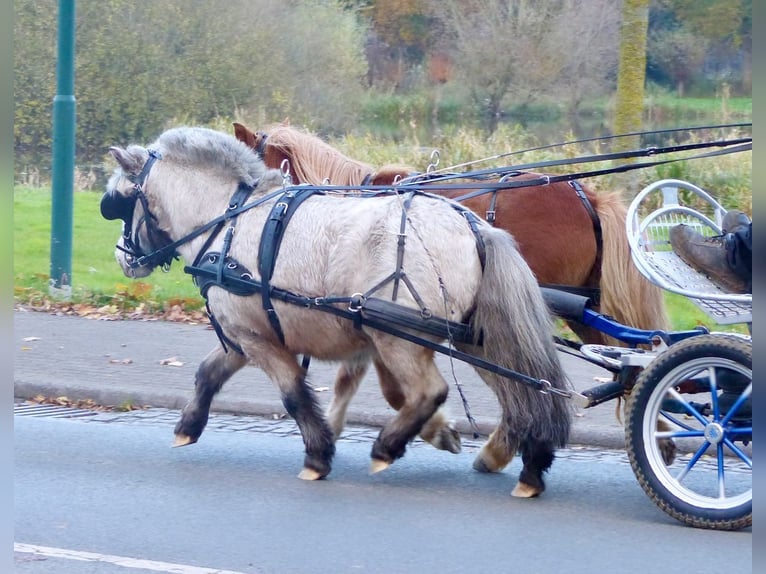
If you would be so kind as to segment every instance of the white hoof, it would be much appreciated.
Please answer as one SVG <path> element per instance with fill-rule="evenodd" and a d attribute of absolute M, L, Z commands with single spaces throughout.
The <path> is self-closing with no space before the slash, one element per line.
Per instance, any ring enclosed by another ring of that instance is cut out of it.
<path fill-rule="evenodd" d="M 193 439 L 187 435 L 181 434 L 176 434 L 173 445 L 174 448 L 188 445 L 196 443 L 198 439 Z"/>
<path fill-rule="evenodd" d="M 313 481 L 321 479 L 322 475 L 317 471 L 313 469 L 309 468 L 303 468 L 301 472 L 299 473 L 298 478 L 309 481 Z"/>
<path fill-rule="evenodd" d="M 370 466 L 370 474 L 375 474 L 387 469 L 391 464 L 391 463 L 378 459 L 372 459 Z"/>
<path fill-rule="evenodd" d="M 526 484 L 519 482 L 512 491 L 511 495 L 515 497 L 524 498 L 532 498 L 537 496 L 541 493 L 538 490 Z"/>

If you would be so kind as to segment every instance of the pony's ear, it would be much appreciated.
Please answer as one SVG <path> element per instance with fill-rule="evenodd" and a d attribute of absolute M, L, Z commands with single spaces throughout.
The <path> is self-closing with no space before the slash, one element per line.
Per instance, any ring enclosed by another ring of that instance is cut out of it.
<path fill-rule="evenodd" d="M 234 129 L 234 134 L 237 139 L 247 145 L 251 148 L 255 149 L 256 145 L 256 137 L 254 133 L 246 127 L 239 123 L 235 122 L 233 123 Z"/>
<path fill-rule="evenodd" d="M 124 172 L 131 174 L 139 174 L 144 164 L 144 158 L 131 153 L 124 149 L 116 146 L 112 146 L 108 150 L 118 163 Z"/>

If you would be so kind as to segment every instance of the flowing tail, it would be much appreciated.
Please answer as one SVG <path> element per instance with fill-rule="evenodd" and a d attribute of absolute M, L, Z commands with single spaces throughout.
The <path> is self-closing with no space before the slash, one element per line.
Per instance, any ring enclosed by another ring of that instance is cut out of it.
<path fill-rule="evenodd" d="M 476 348 L 488 361 L 531 377 L 548 380 L 556 389 L 568 390 L 570 386 L 562 368 L 552 337 L 552 321 L 536 280 L 529 267 L 520 254 L 511 235 L 502 230 L 488 226 L 481 226 L 480 231 L 486 250 L 486 262 L 471 323 L 475 333 L 483 335 L 482 347 Z M 519 447 L 524 454 L 525 444 L 532 443 L 544 445 L 550 450 L 567 445 L 573 412 L 569 399 L 555 394 L 544 394 L 527 384 L 478 369 L 479 373 L 497 396 L 504 414 L 494 438 L 503 442 L 512 456 Z"/>
<path fill-rule="evenodd" d="M 635 266 L 632 260 L 625 227 L 627 210 L 619 193 L 612 194 L 599 194 L 597 208 L 603 232 L 603 249 L 600 286 L 601 294 L 601 312 L 612 317 L 622 324 L 643 329 L 668 329 L 669 324 L 665 306 L 663 290 L 646 279 Z M 616 345 L 623 344 L 605 336 L 605 344 Z"/>

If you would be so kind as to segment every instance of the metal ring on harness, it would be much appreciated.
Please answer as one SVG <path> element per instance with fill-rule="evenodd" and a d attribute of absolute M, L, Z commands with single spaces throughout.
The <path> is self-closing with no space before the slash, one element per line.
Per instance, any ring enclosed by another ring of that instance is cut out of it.
<path fill-rule="evenodd" d="M 439 164 L 440 160 L 440 153 L 438 149 L 434 149 L 430 156 L 430 162 L 426 169 L 426 173 L 429 174 L 433 172 Z"/>
<path fill-rule="evenodd" d="M 356 313 L 359 312 L 363 307 L 366 299 L 364 294 L 358 292 L 351 295 L 348 307 L 348 311 Z"/>
<path fill-rule="evenodd" d="M 289 183 L 292 179 L 290 173 L 290 161 L 284 158 L 280 164 L 280 170 L 284 183 Z"/>

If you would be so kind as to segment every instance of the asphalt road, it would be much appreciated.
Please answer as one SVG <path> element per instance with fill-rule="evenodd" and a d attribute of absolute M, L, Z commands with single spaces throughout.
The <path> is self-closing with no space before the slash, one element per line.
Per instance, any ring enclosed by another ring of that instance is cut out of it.
<path fill-rule="evenodd" d="M 542 574 L 611 572 L 630 573 L 749 572 L 752 567 L 752 531 L 720 532 L 685 527 L 659 510 L 640 489 L 623 452 L 572 447 L 561 451 L 547 479 L 548 490 L 538 499 L 520 500 L 509 496 L 521 464 L 516 459 L 504 473 L 488 475 L 471 471 L 471 462 L 480 442 L 467 441 L 461 454 L 452 455 L 415 442 L 403 459 L 381 474 L 367 474 L 372 429 L 353 427 L 339 443 L 334 469 L 327 481 L 305 482 L 295 478 L 302 464 L 303 444 L 291 421 L 216 414 L 198 444 L 178 449 L 170 448 L 176 411 L 158 409 L 120 413 L 46 412 L 34 409 L 15 415 L 14 466 L 15 572 L 30 574 L 110 573 L 156 571 L 180 574 L 363 573 L 427 574 L 520 572 Z M 52 418 L 56 413 L 77 418 Z"/>

